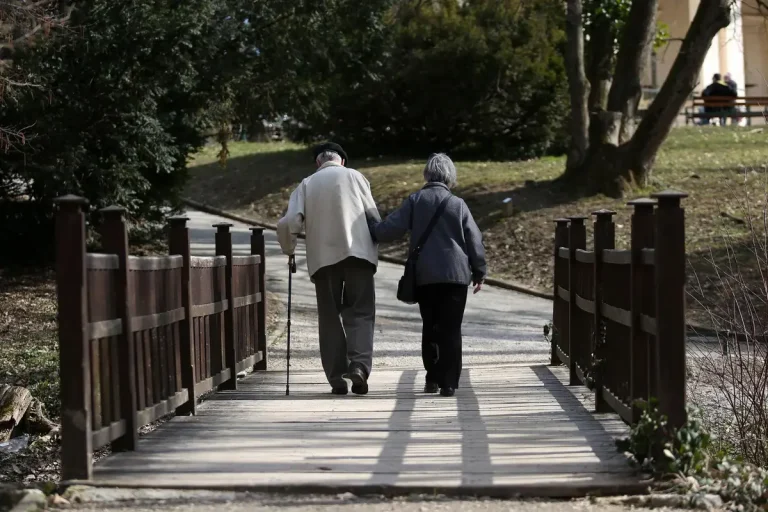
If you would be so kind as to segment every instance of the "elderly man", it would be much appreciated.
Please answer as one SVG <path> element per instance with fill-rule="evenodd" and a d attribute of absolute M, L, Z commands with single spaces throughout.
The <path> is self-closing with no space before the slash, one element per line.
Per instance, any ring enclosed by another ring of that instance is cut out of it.
<path fill-rule="evenodd" d="M 378 262 L 378 252 L 368 230 L 367 215 L 380 219 L 367 179 L 358 171 L 346 167 L 347 155 L 339 144 L 325 143 L 315 148 L 313 152 L 317 169 L 315 173 L 304 179 L 291 195 L 286 215 L 279 222 L 277 228 L 279 242 L 284 253 L 293 256 L 299 234 L 305 225 L 308 270 L 316 289 L 321 359 L 326 376 L 334 394 L 346 395 L 348 391 L 346 379 L 352 381 L 352 392 L 361 395 L 368 393 L 367 381 L 371 371 L 375 312 L 375 298 L 374 277 Z"/>

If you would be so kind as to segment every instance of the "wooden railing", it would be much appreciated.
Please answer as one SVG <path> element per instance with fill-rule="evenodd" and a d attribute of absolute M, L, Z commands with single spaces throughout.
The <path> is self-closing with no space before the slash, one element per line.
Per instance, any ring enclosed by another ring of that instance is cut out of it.
<path fill-rule="evenodd" d="M 177 217 L 170 219 L 169 256 L 154 257 L 130 257 L 124 209 L 115 207 L 103 209 L 101 229 L 103 254 L 86 253 L 85 200 L 71 195 L 59 199 L 56 222 L 58 307 L 62 421 L 62 477 L 66 480 L 91 479 L 93 451 L 110 443 L 114 451 L 135 450 L 140 428 L 170 414 L 195 414 L 198 397 L 216 389 L 237 389 L 237 374 L 247 368 L 266 370 L 264 240 L 262 228 L 252 228 L 250 256 L 233 256 L 230 224 L 216 224 L 216 257 L 191 257 L 187 218 Z"/>
<path fill-rule="evenodd" d="M 685 257 L 684 211 L 680 206 L 685 193 L 671 191 L 652 195 L 653 199 L 640 199 L 629 203 L 634 209 L 631 221 L 631 240 L 629 249 L 620 250 L 615 248 L 615 226 L 612 218 L 615 212 L 604 210 L 595 212 L 593 247 L 587 251 L 586 216 L 555 220 L 553 333 L 552 340 L 552 365 L 564 363 L 569 367 L 570 385 L 587 384 L 594 387 L 597 413 L 615 411 L 628 423 L 636 423 L 642 411 L 637 407 L 638 400 L 658 399 L 660 411 L 667 416 L 671 425 L 680 426 L 685 422 Z"/>

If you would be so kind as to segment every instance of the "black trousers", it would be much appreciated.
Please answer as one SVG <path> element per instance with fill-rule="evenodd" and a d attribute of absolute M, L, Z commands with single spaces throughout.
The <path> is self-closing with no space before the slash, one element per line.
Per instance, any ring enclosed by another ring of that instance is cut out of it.
<path fill-rule="evenodd" d="M 458 388 L 462 367 L 462 337 L 461 330 L 468 292 L 468 286 L 455 284 L 432 284 L 417 287 L 417 298 L 423 323 L 422 346 L 422 358 L 427 375 L 426 380 L 437 384 L 442 388 L 447 387 Z"/>

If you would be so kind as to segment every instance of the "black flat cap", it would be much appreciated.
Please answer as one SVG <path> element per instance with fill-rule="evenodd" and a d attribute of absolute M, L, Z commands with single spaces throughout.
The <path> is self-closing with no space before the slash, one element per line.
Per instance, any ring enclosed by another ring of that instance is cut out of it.
<path fill-rule="evenodd" d="M 339 154 L 343 159 L 345 164 L 349 163 L 348 162 L 348 158 L 346 153 L 341 146 L 335 143 L 331 142 L 327 142 L 316 146 L 313 150 L 313 154 L 315 161 L 321 153 L 327 151 L 331 151 Z"/>

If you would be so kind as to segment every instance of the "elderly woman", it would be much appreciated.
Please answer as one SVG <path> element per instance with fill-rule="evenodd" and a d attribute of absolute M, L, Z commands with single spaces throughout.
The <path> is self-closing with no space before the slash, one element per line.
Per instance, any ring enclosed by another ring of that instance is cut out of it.
<path fill-rule="evenodd" d="M 458 387 L 462 366 L 462 340 L 461 327 L 470 283 L 475 284 L 474 293 L 479 292 L 486 275 L 486 262 L 481 233 L 464 201 L 452 195 L 450 190 L 456 183 L 456 169 L 450 158 L 444 154 L 434 154 L 429 158 L 423 173 L 426 183 L 421 190 L 408 197 L 398 209 L 381 222 L 370 220 L 371 234 L 375 241 L 383 243 L 395 241 L 410 233 L 410 247 L 412 252 L 443 201 L 444 206 L 420 252 L 416 268 L 416 296 L 423 321 L 422 344 L 422 356 L 426 373 L 425 393 L 440 393 L 444 396 L 453 396 Z"/>

